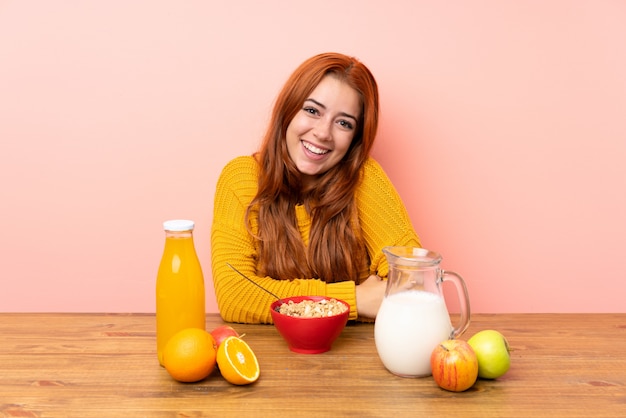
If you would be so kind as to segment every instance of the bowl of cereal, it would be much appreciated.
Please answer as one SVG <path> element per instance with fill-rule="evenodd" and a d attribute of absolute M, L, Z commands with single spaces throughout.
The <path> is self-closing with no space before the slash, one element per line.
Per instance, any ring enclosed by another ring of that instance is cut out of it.
<path fill-rule="evenodd" d="M 286 341 L 290 350 L 298 353 L 313 354 L 322 353 L 330 350 L 333 343 L 339 336 L 347 323 L 350 307 L 345 301 L 321 296 L 297 296 L 279 299 L 271 305 L 271 315 L 275 326 L 279 333 Z"/>

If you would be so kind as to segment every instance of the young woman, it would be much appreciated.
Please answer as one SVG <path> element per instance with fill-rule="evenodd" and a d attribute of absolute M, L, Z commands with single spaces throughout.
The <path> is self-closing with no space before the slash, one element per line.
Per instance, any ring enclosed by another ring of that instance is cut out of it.
<path fill-rule="evenodd" d="M 228 163 L 221 173 L 216 189 L 211 239 L 213 281 L 221 316 L 226 321 L 244 323 L 272 323 L 269 305 L 276 299 L 243 278 L 229 267 L 228 263 L 263 287 L 281 297 L 304 295 L 322 295 L 341 299 L 350 304 L 350 319 L 375 318 L 384 294 L 388 267 L 382 248 L 386 246 L 420 246 L 420 242 L 400 197 L 381 167 L 369 155 L 376 135 L 379 107 L 377 83 L 367 67 L 354 58 L 336 53 L 326 53 L 312 57 L 300 65 L 286 82 L 276 101 L 269 126 L 260 150 L 251 156 L 241 156 Z"/>

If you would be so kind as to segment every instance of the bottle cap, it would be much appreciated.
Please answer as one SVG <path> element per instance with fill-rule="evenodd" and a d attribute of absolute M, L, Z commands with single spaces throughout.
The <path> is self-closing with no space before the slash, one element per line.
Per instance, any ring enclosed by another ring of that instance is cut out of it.
<path fill-rule="evenodd" d="M 165 231 L 190 231 L 194 229 L 194 222 L 191 220 L 168 220 L 163 223 L 163 227 Z"/>

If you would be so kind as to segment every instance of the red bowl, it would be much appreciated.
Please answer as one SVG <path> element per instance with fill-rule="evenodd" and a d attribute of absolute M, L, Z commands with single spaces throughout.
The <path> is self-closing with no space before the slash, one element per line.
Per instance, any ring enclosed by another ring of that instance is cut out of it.
<path fill-rule="evenodd" d="M 343 330 L 348 320 L 350 307 L 345 301 L 334 299 L 343 304 L 348 308 L 344 313 L 331 316 L 323 317 L 296 317 L 280 313 L 275 309 L 283 303 L 291 301 L 298 303 L 304 300 L 318 301 L 331 299 L 331 298 L 320 296 L 298 296 L 294 297 L 284 298 L 273 303 L 270 308 L 275 327 L 287 343 L 290 350 L 297 353 L 312 354 L 322 353 L 330 350 L 333 343 L 339 336 Z"/>

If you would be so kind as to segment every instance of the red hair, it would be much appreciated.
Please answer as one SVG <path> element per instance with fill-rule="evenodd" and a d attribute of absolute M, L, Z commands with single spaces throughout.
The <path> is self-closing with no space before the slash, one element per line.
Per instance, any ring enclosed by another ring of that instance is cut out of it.
<path fill-rule="evenodd" d="M 258 225 L 259 275 L 266 275 L 277 279 L 318 278 L 328 282 L 348 280 L 360 281 L 367 269 L 368 261 L 366 251 L 361 237 L 354 191 L 359 185 L 362 166 L 369 156 L 376 135 L 379 111 L 379 101 L 377 84 L 369 69 L 355 58 L 336 53 L 324 53 L 308 59 L 297 68 L 287 81 L 277 97 L 267 132 L 257 156 L 260 164 L 258 191 L 248 210 L 248 219 L 251 211 L 258 211 Z M 286 143 L 286 130 L 296 113 L 301 110 L 304 102 L 324 77 L 329 75 L 334 76 L 357 91 L 361 102 L 361 113 L 352 143 L 342 161 L 320 176 L 314 187 L 307 189 L 302 186 L 299 172 L 289 156 Z M 295 206 L 300 203 L 304 204 L 311 216 L 312 221 L 309 246 L 305 246 L 298 229 L 295 214 Z"/>

